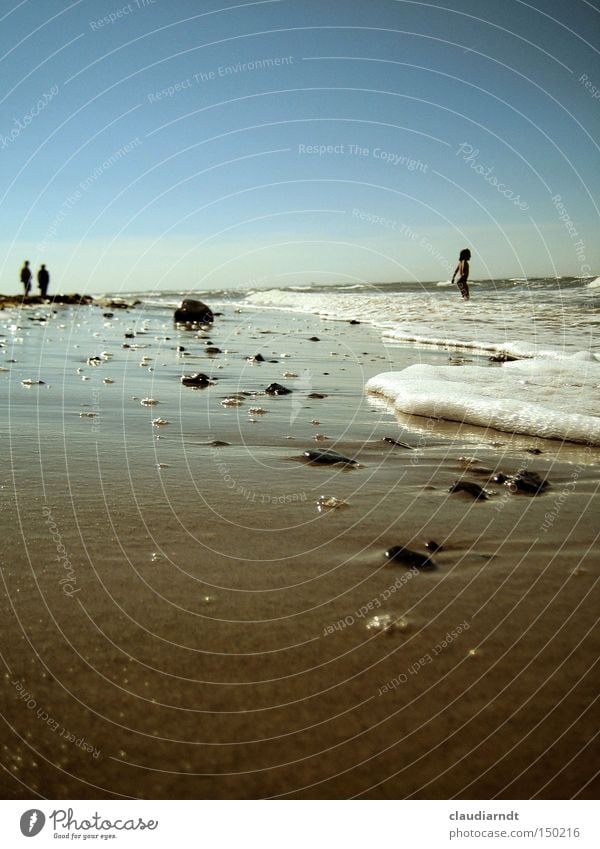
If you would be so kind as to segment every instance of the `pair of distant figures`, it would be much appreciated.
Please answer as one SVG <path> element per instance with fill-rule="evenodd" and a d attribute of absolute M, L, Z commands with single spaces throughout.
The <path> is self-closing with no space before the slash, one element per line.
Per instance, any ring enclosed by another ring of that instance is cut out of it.
<path fill-rule="evenodd" d="M 50 277 L 49 273 L 46 268 L 45 264 L 42 264 L 37 275 L 38 288 L 40 289 L 40 294 L 42 298 L 46 298 Z M 25 296 L 29 296 L 31 289 L 32 272 L 29 266 L 29 261 L 25 261 L 22 270 L 21 268 L 20 278 L 24 288 L 24 292 Z"/>

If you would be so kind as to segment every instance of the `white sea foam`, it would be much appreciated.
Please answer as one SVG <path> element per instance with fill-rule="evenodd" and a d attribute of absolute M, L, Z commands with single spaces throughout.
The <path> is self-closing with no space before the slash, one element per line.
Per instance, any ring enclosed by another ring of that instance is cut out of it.
<path fill-rule="evenodd" d="M 471 424 L 516 433 L 600 445 L 600 402 L 597 395 L 600 382 L 600 363 L 596 356 L 584 352 L 554 362 L 538 358 L 507 363 L 500 367 L 413 365 L 402 371 L 382 373 L 368 381 L 367 390 L 384 396 L 400 411 L 404 413 Z"/>
<path fill-rule="evenodd" d="M 583 287 L 579 296 L 558 289 L 532 292 L 528 286 L 512 286 L 497 290 L 480 286 L 470 301 L 462 301 L 454 286 L 447 291 L 441 280 L 436 287 L 420 292 L 390 292 L 373 288 L 358 294 L 337 291 L 325 292 L 291 292 L 287 290 L 270 290 L 257 292 L 246 298 L 249 304 L 277 309 L 311 313 L 338 320 L 359 319 L 379 327 L 385 340 L 416 343 L 420 345 L 468 349 L 474 351 L 493 353 L 504 351 L 518 357 L 543 356 L 558 359 L 581 350 L 592 350 L 593 314 L 582 310 L 582 304 L 593 295 Z"/>
<path fill-rule="evenodd" d="M 296 312 L 307 312 L 338 320 L 358 319 L 379 328 L 385 341 L 411 343 L 424 347 L 469 350 L 476 354 L 505 352 L 521 359 L 501 366 L 451 366 L 415 365 L 401 372 L 381 374 L 367 382 L 367 388 L 388 398 L 403 413 L 469 423 L 505 431 L 600 445 L 600 357 L 594 332 L 598 324 L 594 302 L 597 281 L 575 287 L 568 281 L 561 287 L 555 281 L 539 280 L 499 284 L 482 282 L 469 302 L 461 301 L 457 292 L 443 281 L 421 288 L 392 291 L 371 287 L 359 294 L 336 291 L 291 292 L 287 290 L 259 291 L 247 299 L 253 305 Z"/>

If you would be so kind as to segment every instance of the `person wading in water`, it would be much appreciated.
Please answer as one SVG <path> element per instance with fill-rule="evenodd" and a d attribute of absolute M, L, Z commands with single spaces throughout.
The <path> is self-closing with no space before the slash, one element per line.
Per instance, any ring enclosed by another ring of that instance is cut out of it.
<path fill-rule="evenodd" d="M 469 300 L 470 295 L 467 280 L 468 282 L 469 270 L 469 261 L 471 257 L 471 253 L 469 249 L 464 249 L 460 251 L 459 262 L 452 276 L 452 283 L 454 283 L 456 275 L 460 275 L 456 282 L 461 293 L 462 299 Z"/>

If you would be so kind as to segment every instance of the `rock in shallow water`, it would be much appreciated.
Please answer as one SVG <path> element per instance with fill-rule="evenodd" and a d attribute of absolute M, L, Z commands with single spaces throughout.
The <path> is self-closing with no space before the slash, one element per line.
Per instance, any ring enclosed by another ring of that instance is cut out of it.
<path fill-rule="evenodd" d="M 196 324 L 209 322 L 213 322 L 213 312 L 207 305 L 200 301 L 192 299 L 184 299 L 179 308 L 175 310 L 174 317 L 175 323 L 182 324 Z"/>
<path fill-rule="evenodd" d="M 325 464 L 330 465 L 337 464 L 341 464 L 349 466 L 357 466 L 358 462 L 354 459 L 348 458 L 332 450 L 326 449 L 321 450 L 305 450 L 303 456 L 313 464 Z"/>
<path fill-rule="evenodd" d="M 266 393 L 272 395 L 282 395 L 291 394 L 292 390 L 278 383 L 274 382 L 269 385 L 265 390 Z"/>
<path fill-rule="evenodd" d="M 182 375 L 180 379 L 181 384 L 188 387 L 197 387 L 204 388 L 210 385 L 210 379 L 205 373 L 197 373 L 192 375 Z"/>
<path fill-rule="evenodd" d="M 519 470 L 516 475 L 507 476 L 504 481 L 504 485 L 513 493 L 536 495 L 543 493 L 550 485 L 547 479 L 542 479 L 537 473 L 524 470 Z"/>
<path fill-rule="evenodd" d="M 464 481 L 457 481 L 450 486 L 449 491 L 451 493 L 455 493 L 464 492 L 472 496 L 476 500 L 485 500 L 489 497 L 484 489 L 478 484 L 474 482 Z"/>
<path fill-rule="evenodd" d="M 437 569 L 436 564 L 427 556 L 401 546 L 393 546 L 386 551 L 385 555 L 388 560 L 394 563 L 400 564 L 409 568 L 414 568 L 424 571 L 432 571 Z"/>
<path fill-rule="evenodd" d="M 407 444 L 390 437 L 383 437 L 382 441 L 389 444 L 411 450 L 415 450 L 411 446 Z"/>

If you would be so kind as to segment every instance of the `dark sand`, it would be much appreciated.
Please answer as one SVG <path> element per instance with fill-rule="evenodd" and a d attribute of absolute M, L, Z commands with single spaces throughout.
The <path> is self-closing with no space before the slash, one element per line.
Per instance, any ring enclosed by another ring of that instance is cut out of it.
<path fill-rule="evenodd" d="M 126 329 L 142 329 L 143 314 L 131 310 L 105 323 L 97 307 L 80 307 L 34 323 L 22 312 L 15 332 L 5 311 L 1 386 L 6 412 L 2 420 L 2 549 L 3 789 L 5 798 L 348 798 L 592 798 L 596 795 L 597 581 L 598 450 L 393 415 L 385 405 L 364 395 L 364 383 L 376 373 L 451 355 L 405 347 L 382 347 L 378 334 L 367 327 L 271 312 L 226 313 L 204 337 L 228 353 L 207 358 L 195 334 L 178 333 L 153 315 L 147 333 L 125 341 Z M 513 472 L 524 466 L 549 478 L 552 485 L 542 496 L 511 495 L 503 486 L 485 503 L 447 492 L 460 475 L 487 486 L 487 476 L 466 471 L 464 457 L 477 458 L 476 467 Z M 442 544 L 436 571 L 416 573 L 385 561 L 384 551 L 396 543 L 424 553 L 428 538 Z M 305 448 L 334 447 L 362 464 L 357 468 L 311 466 L 298 460 Z M 289 397 L 245 396 L 241 407 L 223 407 L 220 400 L 240 391 L 260 391 L 275 379 L 295 389 Z M 199 392 L 179 387 L 179 374 L 203 370 L 220 381 Z M 387 614 L 398 624 L 389 632 L 366 628 L 371 617 Z M 346 500 L 346 508 L 318 512 L 321 494 Z M 115 355 L 97 368 L 85 361 L 103 350 Z M 250 365 L 243 358 L 258 352 L 279 362 Z M 383 435 L 410 442 L 413 451 L 384 444 Z M 184 344 L 195 357 L 177 358 L 177 344 Z M 21 386 L 24 378 L 45 380 L 44 386 Z M 162 402 L 149 408 L 139 404 L 147 396 Z M 250 407 L 266 408 L 266 415 L 248 415 Z M 122 341 L 149 348 L 122 349 Z M 158 415 L 171 424 L 152 427 Z"/>

